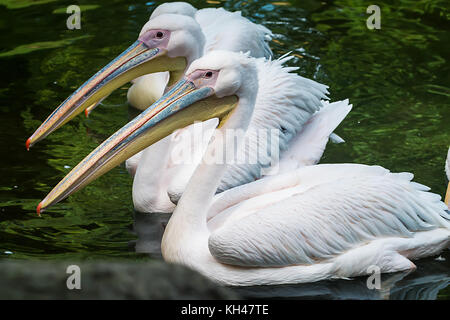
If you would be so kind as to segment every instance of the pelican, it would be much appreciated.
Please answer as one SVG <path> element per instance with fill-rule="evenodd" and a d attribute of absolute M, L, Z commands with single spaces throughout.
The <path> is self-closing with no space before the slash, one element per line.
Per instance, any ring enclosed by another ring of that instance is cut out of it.
<path fill-rule="evenodd" d="M 127 75 L 159 67 L 158 59 L 186 59 L 188 64 L 196 57 L 213 49 L 222 48 L 232 51 L 249 51 L 251 56 L 268 58 L 272 55 L 267 42 L 271 35 L 270 30 L 247 20 L 238 12 L 232 13 L 222 9 L 203 9 L 198 11 L 186 3 L 172 3 L 158 6 L 142 30 L 138 41 L 80 88 L 53 113 L 27 142 L 27 147 L 53 130 L 52 123 L 62 123 L 94 101 L 93 96 L 101 100 Z M 193 148 L 192 152 L 195 159 L 191 164 L 174 164 L 169 155 L 185 144 L 201 124 L 189 126 L 176 134 L 170 136 L 127 160 L 126 167 L 135 178 L 133 182 L 133 201 L 135 209 L 142 212 L 160 212 L 171 213 L 174 208 L 203 153 L 204 148 Z M 288 145 L 289 141 L 300 132 L 304 123 L 323 106 L 321 99 L 327 99 L 327 87 L 292 73 L 296 68 L 280 67 L 291 58 L 283 57 L 268 64 L 260 62 L 260 80 L 267 89 L 266 94 L 273 90 L 273 103 L 266 105 L 258 103 L 251 124 L 251 129 L 282 129 L 280 153 L 289 148 L 296 151 L 295 143 Z M 139 108 L 151 105 L 164 91 L 168 82 L 179 75 L 179 69 L 175 71 L 153 73 L 136 79 L 128 94 L 129 101 Z M 265 158 L 258 159 L 258 163 L 250 165 L 233 165 L 224 177 L 219 192 L 260 178 Z M 323 122 L 326 117 L 330 118 L 337 113 L 326 108 L 316 118 L 316 123 Z M 148 50 L 126 62 L 130 57 L 127 50 L 133 50 L 137 46 L 144 46 Z M 256 135 L 249 135 L 249 144 L 246 148 L 246 152 L 257 147 Z M 269 87 L 284 83 L 282 96 Z M 330 119 L 328 122 L 332 131 L 341 122 Z M 204 124 L 208 133 L 215 128 L 214 121 Z M 159 32 L 169 34 L 165 40 L 154 39 Z M 139 56 L 150 54 L 149 61 L 140 64 Z M 163 56 L 152 56 L 152 50 L 160 50 L 166 52 Z M 310 155 L 314 160 L 308 159 L 310 164 L 317 162 L 321 154 Z M 328 135 L 335 141 L 340 139 L 330 131 Z M 311 120 L 308 128 L 318 128 Z M 283 160 L 280 165 L 284 168 L 287 161 Z M 204 140 L 208 141 L 211 135 L 205 135 Z M 169 64 L 175 60 L 162 62 Z M 183 136 L 187 139 L 175 139 Z M 292 158 L 289 154 L 285 159 Z"/>
<path fill-rule="evenodd" d="M 135 80 L 128 97 L 133 96 L 135 91 L 142 95 L 147 92 L 146 88 L 132 88 L 139 85 L 142 76 L 154 73 L 153 80 L 159 91 L 163 87 L 170 86 L 180 78 L 191 62 L 214 48 L 235 51 L 248 51 L 255 57 L 271 57 L 271 51 L 267 42 L 271 38 L 272 32 L 263 26 L 255 24 L 241 16 L 241 12 L 229 12 L 221 8 L 217 9 L 213 8 L 198 10 L 184 2 L 162 4 L 154 10 L 149 20 L 141 29 L 138 40 L 89 79 L 61 104 L 41 125 L 26 142 L 27 149 L 69 121 L 88 107 L 92 108 L 113 91 L 122 85 L 130 81 Z M 144 109 L 149 105 L 148 101 L 153 101 L 161 92 L 152 92 L 152 97 L 142 98 L 143 102 L 135 103 L 136 107 Z"/>
<path fill-rule="evenodd" d="M 149 21 L 143 26 L 137 41 L 84 84 L 55 110 L 26 142 L 27 149 L 61 126 L 83 110 L 88 114 L 92 109 L 115 89 L 131 79 L 133 83 L 127 95 L 130 104 L 142 110 L 154 103 L 163 93 L 167 87 L 176 82 L 191 62 L 212 49 L 249 52 L 254 57 L 271 57 L 272 53 L 268 44 L 272 35 L 271 31 L 244 18 L 240 12 L 229 12 L 223 9 L 210 8 L 198 10 L 184 2 L 165 3 L 157 7 L 152 14 Z M 136 208 L 143 212 L 172 212 L 175 206 L 169 197 L 167 188 L 176 176 L 179 181 L 186 181 L 192 171 L 192 166 L 172 166 L 168 158 L 162 159 L 158 155 L 177 146 L 173 143 L 175 136 L 171 136 L 146 150 L 145 162 L 141 163 L 140 178 L 133 183 L 133 197 Z M 127 160 L 126 165 L 128 171 L 134 176 L 144 151 Z M 144 175 L 146 167 L 151 168 L 159 167 L 158 174 Z M 177 185 L 176 192 L 172 190 L 172 199 L 178 198 L 184 187 Z M 196 125 L 184 129 L 186 136 L 195 130 Z M 200 154 L 201 150 L 194 150 L 194 154 Z M 177 145 L 183 144 L 180 140 Z"/>
<path fill-rule="evenodd" d="M 346 278 L 369 274 L 374 267 L 381 272 L 394 272 L 416 268 L 412 260 L 436 254 L 450 246 L 450 218 L 440 196 L 430 193 L 428 187 L 411 181 L 414 175 L 408 173 L 392 173 L 382 167 L 357 164 L 327 164 L 307 166 L 282 174 L 264 178 L 215 194 L 227 167 L 227 163 L 202 161 L 196 168 L 166 227 L 161 244 L 163 258 L 168 262 L 182 264 L 194 269 L 220 284 L 236 286 L 267 285 L 312 282 L 327 279 Z M 203 157 L 220 149 L 233 150 L 233 139 L 219 139 L 228 130 L 247 130 L 255 105 L 258 92 L 257 68 L 255 59 L 244 54 L 218 50 L 210 52 L 192 63 L 183 78 L 157 102 L 106 140 L 72 170 L 46 197 L 37 207 L 38 213 L 83 187 L 130 156 L 196 119 L 200 121 L 217 118 L 219 123 Z"/>
<path fill-rule="evenodd" d="M 260 178 L 264 175 L 271 175 L 274 171 L 280 172 L 306 165 L 316 164 L 320 159 L 330 136 L 333 138 L 333 132 L 351 109 L 347 100 L 330 104 L 320 99 L 327 99 L 328 87 L 293 73 L 297 68 L 283 66 L 291 57 L 287 56 L 277 60 L 256 59 L 258 78 L 258 86 L 266 89 L 257 95 L 255 111 L 252 115 L 245 144 L 241 147 L 247 157 L 260 151 L 255 163 L 232 163 L 223 177 L 217 192 L 220 192 Z M 171 213 L 203 155 L 207 144 L 198 144 L 191 147 L 189 154 L 192 161 L 175 163 L 171 159 L 177 148 L 188 146 L 199 126 L 190 126 L 185 129 L 179 130 L 171 136 L 171 144 L 166 143 L 165 139 L 137 154 L 139 161 L 134 178 L 132 195 L 135 209 L 141 212 L 160 212 Z M 279 162 L 275 169 L 265 171 L 270 154 L 272 145 L 263 146 L 258 130 L 275 130 L 280 133 L 278 150 L 281 154 Z M 202 123 L 203 127 L 199 138 L 204 141 L 209 141 L 218 121 L 210 120 Z"/>

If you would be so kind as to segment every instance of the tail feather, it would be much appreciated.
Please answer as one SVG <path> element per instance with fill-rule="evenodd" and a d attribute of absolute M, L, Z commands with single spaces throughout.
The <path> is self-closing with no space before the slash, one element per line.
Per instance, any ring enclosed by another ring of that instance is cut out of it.
<path fill-rule="evenodd" d="M 336 144 L 345 143 L 345 140 L 341 137 L 338 135 L 334 133 L 332 133 L 329 137 L 331 142 Z"/>
<path fill-rule="evenodd" d="M 345 141 L 333 132 L 344 119 L 350 111 L 352 107 L 347 98 L 346 100 L 330 103 L 326 101 L 322 101 L 322 106 L 320 110 L 315 113 L 305 125 L 304 127 L 290 142 L 289 148 L 281 155 L 280 164 L 280 171 L 285 172 L 304 166 L 318 163 L 323 154 L 327 143 L 329 139 L 336 143 Z"/>

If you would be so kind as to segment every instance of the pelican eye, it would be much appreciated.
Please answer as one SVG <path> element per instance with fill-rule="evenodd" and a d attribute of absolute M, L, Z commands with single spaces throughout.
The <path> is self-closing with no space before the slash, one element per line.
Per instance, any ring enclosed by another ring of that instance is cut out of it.
<path fill-rule="evenodd" d="M 212 77 L 212 73 L 213 72 L 209 71 L 205 73 L 204 76 L 206 78 L 211 78 Z"/>
<path fill-rule="evenodd" d="M 162 38 L 164 34 L 162 33 L 164 32 L 159 31 L 156 33 L 156 37 L 160 39 Z"/>

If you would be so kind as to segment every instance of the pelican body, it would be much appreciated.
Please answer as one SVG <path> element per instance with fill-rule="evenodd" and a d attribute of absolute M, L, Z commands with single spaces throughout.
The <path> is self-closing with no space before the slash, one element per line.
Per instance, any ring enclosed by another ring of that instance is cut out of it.
<path fill-rule="evenodd" d="M 211 139 L 202 161 L 196 168 L 168 223 L 162 239 L 162 255 L 166 261 L 186 265 L 200 272 L 220 284 L 238 286 L 267 285 L 310 282 L 327 279 L 346 278 L 368 274 L 375 265 L 382 273 L 414 269 L 412 260 L 436 254 L 450 246 L 450 218 L 440 196 L 430 193 L 427 187 L 414 182 L 410 173 L 391 173 L 382 167 L 353 164 L 330 164 L 306 166 L 286 173 L 264 178 L 215 194 L 227 169 L 227 163 L 207 163 L 204 158 L 219 147 L 229 150 L 231 140 Z M 212 51 L 191 64 L 183 78 L 151 107 L 114 134 L 83 160 L 55 187 L 39 205 L 41 211 L 81 188 L 125 159 L 171 133 L 175 127 L 181 128 L 194 119 L 202 121 L 215 118 L 220 122 L 213 138 L 227 130 L 248 130 L 258 94 L 257 62 L 246 54 L 223 51 Z"/>

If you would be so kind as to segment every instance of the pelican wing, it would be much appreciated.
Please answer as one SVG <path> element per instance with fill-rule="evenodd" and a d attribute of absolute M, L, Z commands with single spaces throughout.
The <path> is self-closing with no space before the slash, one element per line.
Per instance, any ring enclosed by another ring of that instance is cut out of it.
<path fill-rule="evenodd" d="M 297 194 L 316 186 L 322 184 L 330 183 L 340 179 L 356 176 L 375 175 L 384 175 L 388 170 L 378 166 L 368 166 L 356 164 L 342 164 L 338 166 L 325 164 L 327 165 L 322 165 L 312 166 L 306 169 L 293 171 L 277 175 L 267 176 L 259 180 L 227 190 L 221 193 L 216 194 L 213 202 L 208 211 L 209 229 L 214 230 L 237 220 L 256 211 L 277 203 L 295 194 Z"/>
<path fill-rule="evenodd" d="M 324 153 L 327 143 L 334 131 L 352 109 L 352 105 L 348 103 L 348 99 L 331 103 L 327 101 L 322 101 L 323 107 L 310 118 L 299 133 L 290 141 L 288 149 L 282 153 L 279 164 L 273 168 L 272 172 L 269 172 L 268 175 L 289 172 L 304 166 L 317 164 Z"/>
<path fill-rule="evenodd" d="M 375 239 L 385 237 L 411 237 L 415 232 L 434 229 L 439 227 L 450 228 L 444 205 L 440 200 L 440 196 L 427 192 L 429 188 L 411 181 L 413 174 L 405 173 L 394 174 L 383 168 L 360 165 L 347 165 L 323 165 L 304 167 L 295 171 L 297 182 L 296 186 L 283 189 L 277 186 L 279 191 L 269 192 L 270 186 L 265 186 L 265 191 L 260 196 L 237 203 L 215 216 L 210 223 L 217 219 L 222 219 L 222 223 L 214 229 L 209 238 L 209 248 L 212 255 L 220 262 L 233 265 L 270 267 L 319 263 Z M 271 199 L 266 207 L 257 204 L 265 198 Z"/>

